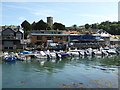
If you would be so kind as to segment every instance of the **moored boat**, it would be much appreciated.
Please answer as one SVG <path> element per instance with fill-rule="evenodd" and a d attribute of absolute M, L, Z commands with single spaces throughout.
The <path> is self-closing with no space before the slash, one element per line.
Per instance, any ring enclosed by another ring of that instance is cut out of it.
<path fill-rule="evenodd" d="M 12 55 L 6 55 L 8 56 L 4 56 L 3 59 L 3 60 L 8 61 L 13 61 L 17 60 L 17 57 Z"/>

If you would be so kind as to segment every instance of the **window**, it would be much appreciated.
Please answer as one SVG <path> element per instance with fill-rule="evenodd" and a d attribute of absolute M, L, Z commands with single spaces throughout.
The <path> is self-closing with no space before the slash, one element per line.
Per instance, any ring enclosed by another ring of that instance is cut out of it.
<path fill-rule="evenodd" d="M 45 32 L 40 32 L 43 33 Z"/>
<path fill-rule="evenodd" d="M 8 49 L 8 47 L 4 47 L 4 49 Z"/>
<path fill-rule="evenodd" d="M 59 35 L 58 40 L 62 40 L 62 36 L 60 36 Z"/>
<path fill-rule="evenodd" d="M 13 49 L 13 47 L 9 47 L 9 49 Z"/>
<path fill-rule="evenodd" d="M 47 37 L 47 40 L 52 40 L 53 38 L 54 37 L 51 36 Z"/>
<path fill-rule="evenodd" d="M 38 45 L 41 45 L 43 43 L 40 42 L 38 42 L 34 44 Z"/>
<path fill-rule="evenodd" d="M 42 36 L 37 36 L 37 40 L 42 40 Z"/>
<path fill-rule="evenodd" d="M 16 38 L 19 39 L 23 38 L 22 37 L 22 35 L 20 34 L 16 34 Z"/>

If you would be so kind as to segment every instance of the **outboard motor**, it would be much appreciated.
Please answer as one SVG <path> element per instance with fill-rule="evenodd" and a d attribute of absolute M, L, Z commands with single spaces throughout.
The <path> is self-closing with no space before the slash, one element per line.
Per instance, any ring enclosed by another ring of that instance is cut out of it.
<path fill-rule="evenodd" d="M 80 50 L 79 52 L 78 50 L 79 56 L 81 56 Z"/>
<path fill-rule="evenodd" d="M 60 58 L 58 54 L 59 53 L 56 53 L 56 57 L 59 58 Z"/>
<path fill-rule="evenodd" d="M 62 58 L 62 55 L 61 55 L 57 53 L 59 58 Z"/>
<path fill-rule="evenodd" d="M 87 56 L 87 54 L 88 53 L 84 52 L 84 56 Z"/>
<path fill-rule="evenodd" d="M 50 60 L 51 56 L 50 54 L 49 54 L 47 54 L 47 58 L 49 58 Z"/>
<path fill-rule="evenodd" d="M 105 54 L 106 53 L 102 52 L 102 56 L 105 56 Z"/>
<path fill-rule="evenodd" d="M 95 54 L 92 50 L 92 56 L 96 55 Z"/>
<path fill-rule="evenodd" d="M 118 50 L 116 50 L 117 55 L 119 55 L 120 54 Z"/>

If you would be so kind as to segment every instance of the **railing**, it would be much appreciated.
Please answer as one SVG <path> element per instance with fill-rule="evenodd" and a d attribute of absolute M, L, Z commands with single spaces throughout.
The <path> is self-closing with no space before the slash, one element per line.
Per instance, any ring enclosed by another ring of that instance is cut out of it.
<path fill-rule="evenodd" d="M 19 38 L 13 37 L 2 37 L 2 40 L 21 40 Z"/>
<path fill-rule="evenodd" d="M 73 45 L 100 45 L 100 43 L 73 43 Z"/>

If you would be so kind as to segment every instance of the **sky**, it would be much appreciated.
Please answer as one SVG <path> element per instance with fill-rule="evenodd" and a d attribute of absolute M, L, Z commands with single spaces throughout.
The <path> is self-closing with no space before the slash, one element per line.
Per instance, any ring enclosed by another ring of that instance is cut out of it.
<path fill-rule="evenodd" d="M 47 22 L 47 17 L 53 17 L 53 21 L 56 22 L 64 24 L 66 26 L 71 26 L 75 24 L 78 26 L 83 25 L 87 23 L 89 24 L 98 23 L 109 20 L 110 21 L 118 21 L 118 2 L 2 2 L 2 25 L 19 25 L 25 20 L 32 24 L 34 21 L 37 22 L 42 19 L 43 20 L 46 22 Z"/>

